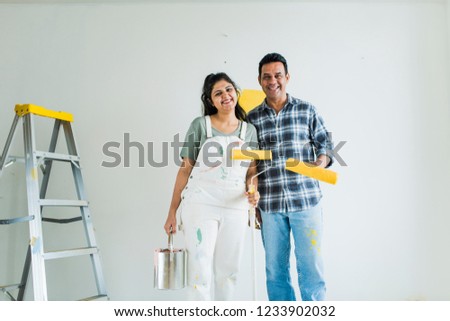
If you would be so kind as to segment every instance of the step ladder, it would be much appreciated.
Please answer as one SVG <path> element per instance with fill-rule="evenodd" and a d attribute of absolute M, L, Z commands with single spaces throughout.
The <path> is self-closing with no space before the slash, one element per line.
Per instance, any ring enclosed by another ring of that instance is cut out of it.
<path fill-rule="evenodd" d="M 47 301 L 48 297 L 45 261 L 86 255 L 90 256 L 97 289 L 97 293 L 83 300 L 93 300 L 101 298 L 108 298 L 106 291 L 99 252 L 94 233 L 94 229 L 87 199 L 80 166 L 80 159 L 76 145 L 72 128 L 73 117 L 70 113 L 52 111 L 36 105 L 15 105 L 15 117 L 2 154 L 0 160 L 0 179 L 5 168 L 12 163 L 22 159 L 8 155 L 20 120 L 23 122 L 24 158 L 28 206 L 28 216 L 6 219 L 0 219 L 0 225 L 7 225 L 24 222 L 28 222 L 30 241 L 20 283 L 6 286 L 0 286 L 0 290 L 11 300 L 23 300 L 29 272 L 31 266 L 34 295 L 34 300 L 41 301 Z M 86 237 L 87 246 L 83 248 L 69 249 L 44 252 L 44 243 L 42 222 L 63 223 L 69 223 L 82 220 Z M 72 200 L 46 199 L 46 195 L 53 162 L 70 162 L 78 199 Z M 34 122 L 35 116 L 49 117 L 55 120 L 48 151 L 36 151 L 36 144 Z M 45 207 L 75 207 L 80 209 L 80 216 L 67 219 L 44 218 L 42 214 Z M 55 153 L 59 132 L 62 125 L 69 154 L 63 154 Z M 39 167 L 43 173 L 42 179 L 39 181 L 38 172 Z M 19 290 L 16 297 L 12 294 L 12 290 Z"/>

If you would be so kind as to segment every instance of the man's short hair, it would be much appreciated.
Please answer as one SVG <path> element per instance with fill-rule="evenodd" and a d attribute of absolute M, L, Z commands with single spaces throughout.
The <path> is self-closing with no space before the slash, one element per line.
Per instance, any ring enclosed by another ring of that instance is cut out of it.
<path fill-rule="evenodd" d="M 261 76 L 261 72 L 262 68 L 263 65 L 275 62 L 279 62 L 283 63 L 286 75 L 288 72 L 288 68 L 286 59 L 280 54 L 278 53 L 269 53 L 264 56 L 259 63 L 258 75 Z"/>

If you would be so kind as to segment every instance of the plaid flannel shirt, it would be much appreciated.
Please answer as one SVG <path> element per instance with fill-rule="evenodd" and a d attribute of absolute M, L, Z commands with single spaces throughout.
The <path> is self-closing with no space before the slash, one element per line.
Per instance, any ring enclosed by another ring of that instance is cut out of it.
<path fill-rule="evenodd" d="M 332 164 L 331 152 L 333 145 L 324 124 L 323 120 L 318 114 L 314 106 L 301 100 L 288 95 L 288 99 L 286 104 L 277 115 L 275 111 L 264 102 L 248 114 L 248 120 L 256 127 L 259 145 L 260 149 L 272 151 L 272 160 L 258 162 L 258 172 L 266 171 L 259 176 L 258 188 L 261 195 L 259 207 L 262 211 L 275 213 L 280 212 L 293 212 L 306 210 L 318 204 L 322 196 L 318 181 L 285 169 L 285 161 L 289 158 L 294 158 L 301 161 L 310 162 L 315 161 L 317 156 L 324 154 L 329 155 Z"/>

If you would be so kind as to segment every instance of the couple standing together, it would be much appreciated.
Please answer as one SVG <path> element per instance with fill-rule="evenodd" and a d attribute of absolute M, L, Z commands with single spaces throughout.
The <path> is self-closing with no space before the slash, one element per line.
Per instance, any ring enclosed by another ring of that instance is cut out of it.
<path fill-rule="evenodd" d="M 286 93 L 286 89 L 290 76 L 285 58 L 277 53 L 268 53 L 259 63 L 258 80 L 266 96 L 265 100 L 247 115 L 238 102 L 237 85 L 224 73 L 210 74 L 205 79 L 201 96 L 204 116 L 194 119 L 190 126 L 180 155 L 183 161 L 177 175 L 168 216 L 164 227 L 167 233 L 175 233 L 177 229 L 176 213 L 180 209 L 186 249 L 188 253 L 188 283 L 190 300 L 232 300 L 241 258 L 246 229 L 248 225 L 248 206 L 256 207 L 257 217 L 260 222 L 266 262 L 266 283 L 269 300 L 286 301 L 296 300 L 290 274 L 291 231 L 293 236 L 299 287 L 302 300 L 324 300 L 326 289 L 323 274 L 323 264 L 320 250 L 322 235 L 322 210 L 320 204 L 322 194 L 317 180 L 285 170 L 285 159 L 293 158 L 322 167 L 328 167 L 332 161 L 330 154 L 332 145 L 322 119 L 312 105 Z M 230 160 L 230 145 L 234 148 L 272 150 L 272 161 L 244 161 Z M 258 187 L 255 193 L 246 192 L 252 177 L 261 171 L 265 171 L 252 181 Z"/>

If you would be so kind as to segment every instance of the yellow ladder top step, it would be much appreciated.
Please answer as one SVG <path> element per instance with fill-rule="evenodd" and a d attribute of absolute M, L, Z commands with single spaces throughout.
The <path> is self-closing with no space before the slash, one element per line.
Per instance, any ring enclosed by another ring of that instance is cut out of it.
<path fill-rule="evenodd" d="M 60 120 L 72 122 L 73 120 L 73 115 L 71 114 L 66 112 L 49 110 L 43 107 L 31 104 L 17 104 L 15 107 L 15 111 L 18 116 L 21 117 L 29 113 L 30 113 L 41 116 L 58 119 Z"/>

